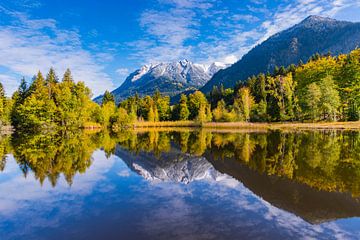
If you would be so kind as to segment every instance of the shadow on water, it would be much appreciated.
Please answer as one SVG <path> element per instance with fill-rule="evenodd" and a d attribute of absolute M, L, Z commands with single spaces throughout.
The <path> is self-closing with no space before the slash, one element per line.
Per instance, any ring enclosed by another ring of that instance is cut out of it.
<path fill-rule="evenodd" d="M 326 132 L 315 131 L 291 133 L 278 132 L 262 133 L 223 133 L 207 131 L 162 131 L 155 130 L 147 132 L 125 131 L 115 136 L 105 132 L 53 132 L 35 135 L 20 133 L 0 138 L 0 170 L 5 170 L 7 154 L 12 154 L 26 178 L 30 170 L 41 185 L 47 178 L 54 188 L 62 174 L 71 187 L 75 175 L 85 173 L 92 163 L 92 155 L 95 150 L 101 148 L 109 158 L 113 154 L 120 157 L 130 169 L 150 181 L 160 181 L 187 184 L 208 178 L 215 179 L 224 173 L 240 182 L 255 194 L 271 204 L 294 214 L 313 224 L 317 224 L 336 219 L 360 216 L 360 133 L 336 131 Z"/>

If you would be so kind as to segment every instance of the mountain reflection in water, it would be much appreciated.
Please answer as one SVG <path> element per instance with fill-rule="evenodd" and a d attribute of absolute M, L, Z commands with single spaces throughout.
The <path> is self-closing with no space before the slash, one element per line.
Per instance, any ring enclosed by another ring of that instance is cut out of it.
<path fill-rule="evenodd" d="M 338 219 L 346 219 L 360 216 L 360 133 L 349 131 L 325 131 L 246 133 L 222 132 L 206 130 L 197 130 L 167 131 L 154 130 L 150 131 L 129 131 L 114 135 L 104 132 L 49 133 L 42 135 L 32 135 L 20 134 L 0 138 L 0 168 L 6 176 L 7 161 L 12 155 L 26 178 L 31 173 L 41 186 L 48 181 L 56 192 L 58 182 L 63 178 L 71 188 L 76 188 L 75 176 L 79 179 L 84 178 L 96 159 L 93 154 L 98 148 L 102 150 L 107 158 L 119 157 L 131 171 L 137 174 L 152 184 L 174 184 L 189 185 L 202 182 L 215 183 L 224 183 L 228 186 L 242 185 L 258 198 L 274 207 L 296 215 L 311 224 L 329 223 Z M 123 169 L 117 176 L 129 176 L 128 172 Z M 0 236 L 6 236 L 6 230 L 1 229 Z M 126 237 L 135 239 L 140 236 L 126 235 Z M 0 173 L 0 183 L 6 184 Z M 259 233 L 256 238 L 264 238 L 265 235 Z M 0 227 L 6 226 L 6 222 L 0 222 Z M 358 236 L 359 232 L 354 232 L 352 236 Z M 212 238 L 204 235 L 203 240 Z M 216 233 L 214 238 L 221 239 Z M 182 239 L 178 236 L 174 238 Z"/>

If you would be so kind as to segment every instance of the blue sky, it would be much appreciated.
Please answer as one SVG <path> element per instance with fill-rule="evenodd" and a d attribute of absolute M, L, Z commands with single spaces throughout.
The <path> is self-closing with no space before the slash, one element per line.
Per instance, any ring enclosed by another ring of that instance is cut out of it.
<path fill-rule="evenodd" d="M 39 70 L 46 72 L 52 65 L 57 71 L 58 75 L 62 75 L 66 68 L 71 68 L 75 79 L 83 81 L 90 87 L 95 95 L 102 93 L 107 89 L 111 90 L 120 85 L 127 75 L 144 64 L 160 62 L 178 61 L 185 58 L 194 62 L 208 64 L 215 61 L 229 63 L 233 63 L 254 46 L 272 35 L 297 23 L 309 15 L 318 15 L 351 21 L 360 21 L 360 0 L 222 0 L 101 0 L 33 0 L 0 0 L 0 80 L 10 95 L 18 86 L 21 76 L 25 76 L 29 80 Z"/>

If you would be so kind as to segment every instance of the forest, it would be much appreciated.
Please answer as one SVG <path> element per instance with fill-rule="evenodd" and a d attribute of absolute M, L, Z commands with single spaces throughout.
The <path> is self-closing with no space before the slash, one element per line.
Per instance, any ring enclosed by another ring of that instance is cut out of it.
<path fill-rule="evenodd" d="M 245 81 L 241 81 L 233 88 L 214 87 L 212 91 L 206 96 L 198 90 L 188 96 L 182 95 L 177 104 L 170 106 L 170 98 L 156 93 L 153 97 L 148 96 L 141 98 L 136 95 L 127 99 L 119 104 L 120 108 L 130 114 L 132 119 L 151 121 L 179 121 L 190 120 L 204 122 L 268 122 L 291 121 L 313 122 L 324 121 L 358 121 L 360 110 L 360 49 L 356 49 L 349 54 L 333 57 L 329 54 L 323 56 L 316 54 L 305 64 L 301 62 L 297 65 L 292 65 L 288 67 L 276 67 L 273 73 L 260 74 L 252 77 Z M 110 95 L 106 92 L 105 96 Z"/>
<path fill-rule="evenodd" d="M 164 96 L 158 91 L 152 96 L 145 96 L 141 97 L 136 94 L 116 105 L 114 97 L 108 90 L 104 93 L 101 105 L 93 102 L 90 89 L 82 82 L 74 82 L 70 69 L 66 71 L 60 81 L 54 70 L 50 69 L 45 77 L 40 71 L 32 80 L 29 85 L 23 77 L 18 89 L 10 98 L 6 97 L 4 89 L 0 84 L 0 120 L 2 126 L 11 125 L 17 130 L 70 129 L 91 128 L 109 128 L 116 132 L 131 125 L 135 122 L 192 121 L 201 123 L 208 122 L 276 122 L 294 121 L 302 122 L 337 121 L 358 121 L 360 117 L 360 49 L 356 49 L 350 53 L 334 57 L 329 54 L 321 55 L 317 54 L 310 58 L 308 62 L 286 67 L 276 67 L 273 73 L 263 73 L 252 77 L 245 81 L 241 81 L 233 88 L 215 87 L 207 96 L 199 91 L 187 95 L 182 95 L 177 103 L 171 104 L 169 96 Z"/>

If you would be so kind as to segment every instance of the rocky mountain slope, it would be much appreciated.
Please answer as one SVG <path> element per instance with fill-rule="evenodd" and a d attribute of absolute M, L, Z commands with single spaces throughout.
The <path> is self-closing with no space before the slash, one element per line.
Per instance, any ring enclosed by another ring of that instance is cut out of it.
<path fill-rule="evenodd" d="M 201 87 L 218 71 L 226 67 L 227 66 L 220 63 L 214 63 L 208 66 L 193 63 L 187 60 L 183 60 L 178 62 L 145 65 L 128 76 L 123 84 L 112 92 L 117 102 L 137 93 L 141 96 L 148 95 L 152 95 L 157 89 L 162 93 L 166 95 L 173 96 L 185 91 L 197 89 Z"/>

